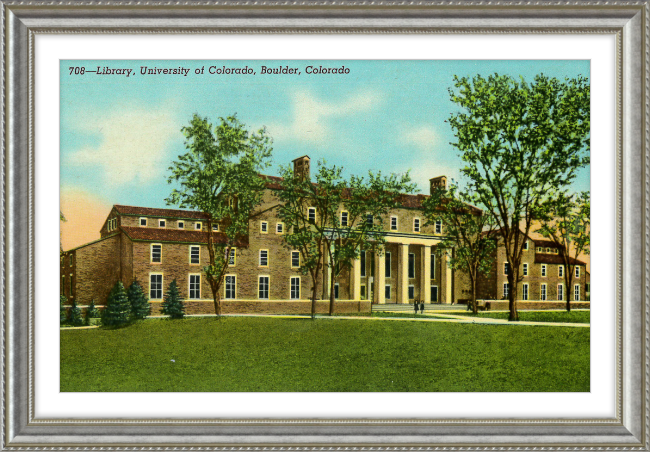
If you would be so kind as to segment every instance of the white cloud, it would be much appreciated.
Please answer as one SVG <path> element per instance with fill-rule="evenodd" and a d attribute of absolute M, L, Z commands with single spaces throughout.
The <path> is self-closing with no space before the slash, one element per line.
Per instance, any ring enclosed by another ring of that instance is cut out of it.
<path fill-rule="evenodd" d="M 338 103 L 333 103 L 317 98 L 309 91 L 296 91 L 292 97 L 294 117 L 292 123 L 288 125 L 278 124 L 270 124 L 267 128 L 276 141 L 289 140 L 307 142 L 314 144 L 321 144 L 333 133 L 328 123 L 329 119 L 354 115 L 372 110 L 382 101 L 378 94 L 369 91 L 356 94 Z"/>
<path fill-rule="evenodd" d="M 98 146 L 88 146 L 72 153 L 66 163 L 71 165 L 98 166 L 103 169 L 105 177 L 113 184 L 131 182 L 137 178 L 144 182 L 149 181 L 162 174 L 169 164 L 165 151 L 171 139 L 180 134 L 180 127 L 173 119 L 172 109 L 164 109 L 149 110 L 139 107 L 118 108 L 81 119 L 75 124 L 75 129 L 85 134 L 99 134 L 101 140 Z"/>
<path fill-rule="evenodd" d="M 433 149 L 437 142 L 437 134 L 431 126 L 424 125 L 416 127 L 411 126 L 403 127 L 400 131 L 399 136 L 402 143 L 414 146 L 424 151 L 428 151 Z"/>

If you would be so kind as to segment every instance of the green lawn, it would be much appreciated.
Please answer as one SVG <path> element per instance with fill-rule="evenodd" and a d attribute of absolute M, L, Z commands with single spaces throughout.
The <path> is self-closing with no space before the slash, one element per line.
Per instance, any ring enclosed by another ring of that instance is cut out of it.
<path fill-rule="evenodd" d="M 283 319 L 247 317 L 229 317 L 218 321 L 214 318 L 192 318 L 174 321 L 158 319 L 146 320 L 121 329 L 61 329 L 61 391 L 186 391 L 209 392 L 236 391 L 509 391 L 589 391 L 589 328 L 505 326 L 377 320 Z"/>
<path fill-rule="evenodd" d="M 590 323 L 590 311 L 586 310 L 576 311 L 574 310 L 570 312 L 564 311 L 519 311 L 519 321 L 544 322 L 575 323 Z M 454 313 L 454 315 L 466 315 L 474 317 L 483 317 L 507 320 L 509 316 L 509 312 L 486 312 L 479 312 L 476 316 L 470 312 Z"/>

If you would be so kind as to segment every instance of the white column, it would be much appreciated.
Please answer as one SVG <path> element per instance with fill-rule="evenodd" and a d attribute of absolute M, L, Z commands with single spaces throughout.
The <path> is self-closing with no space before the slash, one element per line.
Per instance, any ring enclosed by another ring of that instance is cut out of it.
<path fill-rule="evenodd" d="M 446 295 L 445 304 L 451 304 L 453 300 L 452 289 L 452 270 L 449 264 L 449 257 L 447 254 L 445 257 L 445 264 L 446 286 Z"/>
<path fill-rule="evenodd" d="M 431 264 L 431 246 L 427 245 L 423 245 L 421 249 L 422 254 L 421 257 L 421 276 L 420 299 L 425 303 L 431 303 L 431 274 L 430 270 Z"/>
<path fill-rule="evenodd" d="M 397 297 L 397 303 L 409 303 L 408 294 L 408 244 L 399 244 L 398 261 L 398 276 L 397 280 L 398 284 Z"/>
<path fill-rule="evenodd" d="M 374 299 L 375 303 L 380 304 L 385 304 L 385 253 L 375 253 L 375 284 Z"/>
<path fill-rule="evenodd" d="M 351 298 L 356 301 L 360 300 L 360 287 L 361 269 L 360 258 L 354 259 L 352 264 L 351 279 Z"/>

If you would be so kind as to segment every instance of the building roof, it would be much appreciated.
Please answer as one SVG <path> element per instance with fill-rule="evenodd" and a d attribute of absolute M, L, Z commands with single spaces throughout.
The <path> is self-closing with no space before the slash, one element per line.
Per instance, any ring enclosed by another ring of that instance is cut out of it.
<path fill-rule="evenodd" d="M 195 243 L 208 244 L 208 232 L 204 231 L 198 231 L 160 228 L 140 227 L 131 227 L 121 226 L 121 228 L 130 239 L 136 241 L 151 241 L 168 242 Z M 219 232 L 212 232 L 214 243 L 222 244 L 226 242 L 226 234 Z M 235 246 L 248 247 L 248 239 L 244 237 L 237 240 Z"/>
<path fill-rule="evenodd" d="M 560 265 L 564 264 L 564 260 L 560 255 L 552 254 L 535 254 L 535 263 L 550 264 L 560 264 Z M 586 265 L 586 263 L 582 261 L 574 259 L 570 256 L 569 261 L 571 265 Z"/>
<path fill-rule="evenodd" d="M 127 215 L 132 215 L 151 216 L 168 218 L 191 219 L 200 219 L 204 220 L 209 218 L 208 214 L 203 212 L 188 210 L 170 209 L 154 208 L 134 206 L 114 205 L 115 210 L 120 214 Z"/>

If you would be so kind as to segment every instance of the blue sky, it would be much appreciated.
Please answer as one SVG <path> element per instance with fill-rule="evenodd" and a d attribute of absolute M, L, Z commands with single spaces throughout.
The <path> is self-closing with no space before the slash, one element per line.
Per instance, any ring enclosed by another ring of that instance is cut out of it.
<path fill-rule="evenodd" d="M 427 193 L 428 178 L 443 175 L 457 179 L 462 163 L 457 152 L 449 143 L 454 137 L 446 120 L 456 108 L 449 100 L 448 88 L 452 86 L 452 75 L 467 76 L 496 73 L 522 76 L 530 82 L 538 72 L 561 78 L 580 75 L 589 76 L 589 60 L 543 61 L 429 61 L 425 60 L 269 61 L 177 61 L 63 60 L 60 67 L 61 97 L 60 117 L 61 181 L 62 198 L 68 193 L 84 193 L 107 204 L 123 204 L 164 207 L 170 188 L 166 181 L 169 163 L 184 150 L 181 129 L 195 112 L 216 122 L 218 117 L 236 113 L 241 121 L 255 129 L 265 125 L 274 140 L 273 165 L 266 173 L 277 174 L 279 166 L 307 153 L 314 163 L 321 158 L 343 167 L 348 174 L 367 174 L 368 169 L 399 173 L 409 170 L 420 191 Z M 69 75 L 71 65 L 92 70 L 101 67 L 133 69 L 134 75 Z M 252 67 L 257 75 L 209 75 L 209 66 Z M 189 75 L 140 75 L 141 66 L 164 68 L 190 67 Z M 304 70 L 308 65 L 350 68 L 347 75 L 307 75 Z M 286 66 L 299 68 L 301 75 L 261 75 L 261 65 L 271 67 Z M 586 167 L 574 185 L 575 190 L 590 190 L 589 171 Z M 203 75 L 194 72 L 205 66 Z"/>

